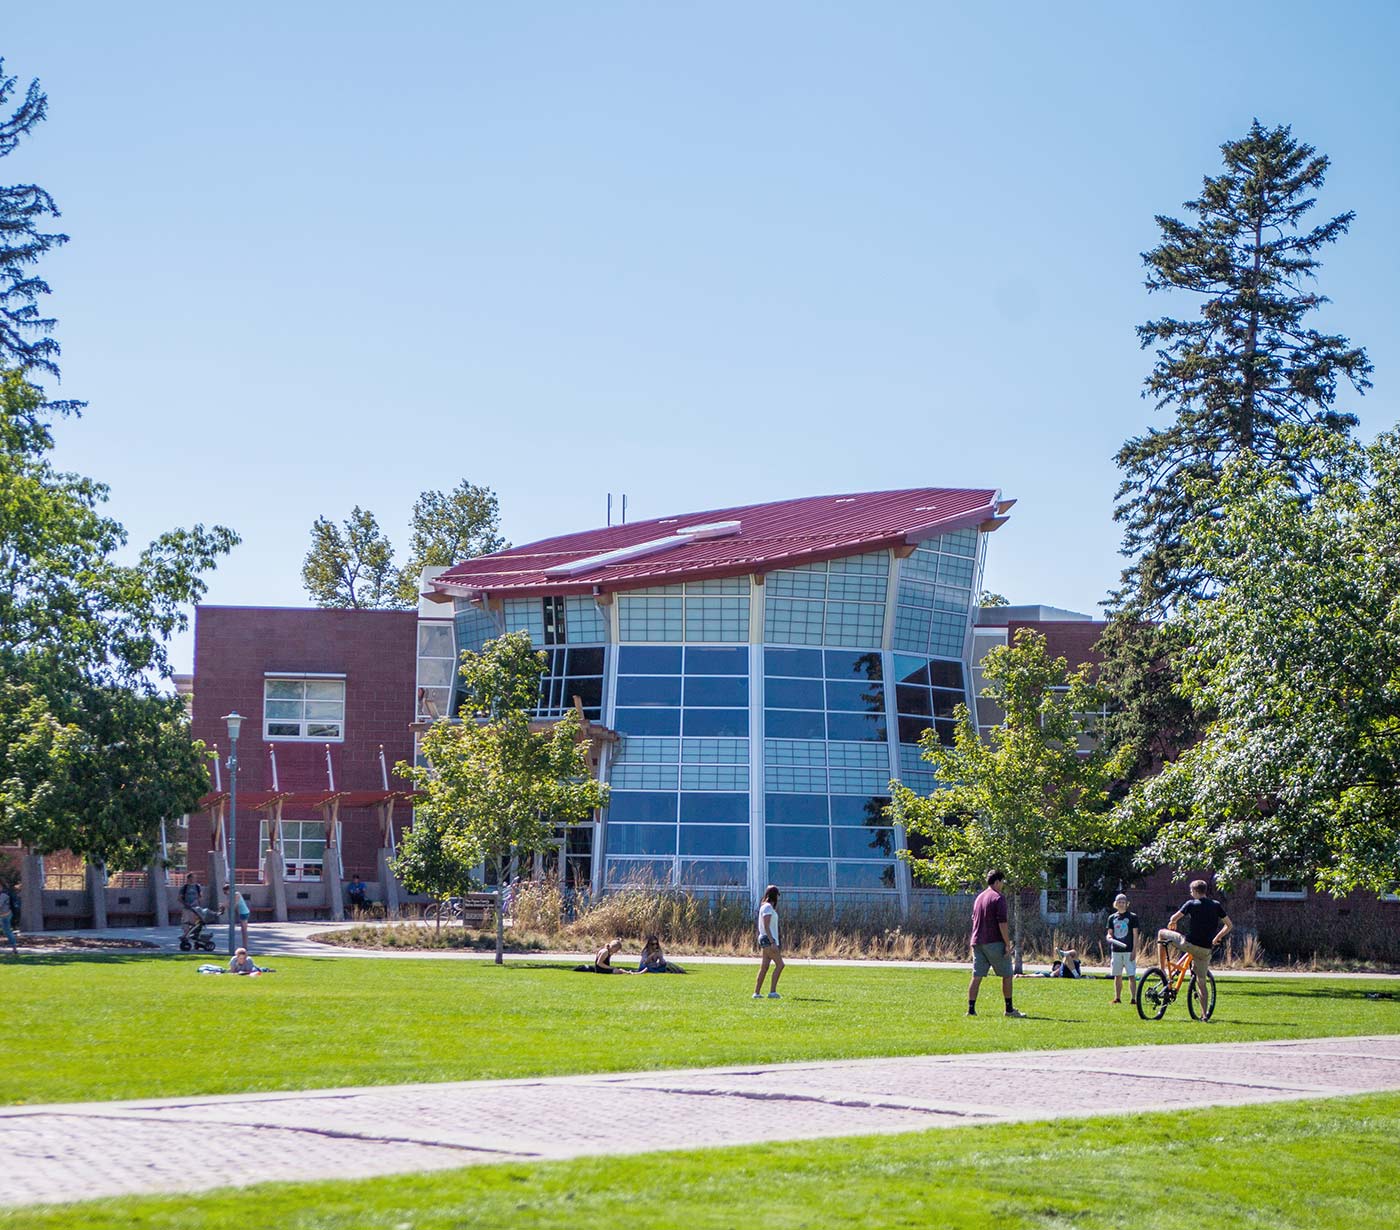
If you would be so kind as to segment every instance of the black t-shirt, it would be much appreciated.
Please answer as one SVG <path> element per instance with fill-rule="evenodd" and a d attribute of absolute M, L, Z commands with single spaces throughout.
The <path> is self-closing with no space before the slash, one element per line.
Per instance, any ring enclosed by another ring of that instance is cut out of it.
<path fill-rule="evenodd" d="M 1224 905 L 1215 899 L 1205 898 L 1201 899 L 1191 898 L 1179 910 L 1183 916 L 1183 934 L 1187 942 L 1198 947 L 1210 948 L 1219 929 L 1219 924 L 1228 916 Z"/>
<path fill-rule="evenodd" d="M 1113 944 L 1115 951 L 1134 952 L 1141 927 L 1139 917 L 1132 910 L 1120 915 L 1116 910 L 1109 914 L 1108 919 L 1107 935 L 1114 941 L 1123 944 L 1122 949 Z"/>

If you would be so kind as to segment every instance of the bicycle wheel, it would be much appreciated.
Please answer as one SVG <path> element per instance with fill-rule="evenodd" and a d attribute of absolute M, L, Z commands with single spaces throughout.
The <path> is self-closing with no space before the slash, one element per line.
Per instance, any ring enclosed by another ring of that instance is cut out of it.
<path fill-rule="evenodd" d="M 1171 1000 L 1171 995 L 1168 981 L 1160 969 L 1152 968 L 1143 973 L 1138 981 L 1136 997 L 1138 1013 L 1143 1020 L 1158 1020 L 1162 1018 Z"/>
<path fill-rule="evenodd" d="M 424 922 L 434 922 L 438 920 L 440 909 L 439 903 L 435 902 L 427 903 L 423 908 L 422 917 Z"/>
<path fill-rule="evenodd" d="M 1209 1001 L 1203 1014 L 1199 1003 L 1198 988 L 1194 975 L 1191 979 L 1191 984 L 1188 994 L 1188 1009 L 1193 1019 L 1210 1021 L 1215 1006 L 1216 988 L 1213 972 L 1207 971 L 1206 979 L 1208 990 Z"/>

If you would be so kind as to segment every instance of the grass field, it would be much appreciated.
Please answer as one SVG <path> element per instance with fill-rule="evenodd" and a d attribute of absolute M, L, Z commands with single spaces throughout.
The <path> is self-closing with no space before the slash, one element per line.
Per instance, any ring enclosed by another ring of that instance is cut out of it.
<path fill-rule="evenodd" d="M 595 977 L 524 958 L 507 963 L 322 958 L 278 959 L 276 973 L 259 979 L 197 975 L 195 956 L 44 956 L 0 964 L 0 991 L 10 1044 L 0 1069 L 0 1103 L 13 1104 L 259 1091 L 888 1055 L 1400 1032 L 1400 998 L 1367 999 L 1367 993 L 1398 994 L 1393 982 L 1314 979 L 1221 979 L 1216 1021 L 1199 1026 L 1176 1004 L 1162 1023 L 1143 1023 L 1127 1003 L 1112 1007 L 1109 981 L 1019 980 L 1016 1000 L 1030 1020 L 1005 1020 L 995 982 L 984 985 L 981 1017 L 964 1017 L 966 975 L 956 970 L 790 965 L 780 1001 L 751 1000 L 753 968 L 702 964 L 686 977 Z"/>
<path fill-rule="evenodd" d="M 445 1230 L 479 1226 L 613 1230 L 621 1226 L 682 1230 L 759 1227 L 763 1230 L 827 1227 L 927 1227 L 1067 1230 L 1071 1227 L 1196 1230 L 1208 1225 L 1236 1230 L 1367 1230 L 1400 1224 L 1400 1189 L 1395 1134 L 1400 1122 L 1400 1094 L 1176 1113 L 955 1129 L 913 1134 L 671 1153 L 534 1165 L 501 1165 L 351 1183 L 272 1185 L 191 1196 L 128 1199 L 0 1212 L 0 1226 L 12 1230 L 89 1230 L 117 1226 L 156 1230 L 245 1230 L 252 1225 L 314 1230 Z"/>

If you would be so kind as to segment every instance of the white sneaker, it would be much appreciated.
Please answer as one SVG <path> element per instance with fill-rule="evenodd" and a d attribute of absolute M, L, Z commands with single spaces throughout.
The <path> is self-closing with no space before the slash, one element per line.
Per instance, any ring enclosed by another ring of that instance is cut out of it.
<path fill-rule="evenodd" d="M 760 999 L 763 997 L 760 993 L 756 992 L 755 992 L 751 998 Z"/>
<path fill-rule="evenodd" d="M 776 999 L 781 997 L 778 992 L 774 991 L 770 991 L 767 997 L 771 999 Z"/>

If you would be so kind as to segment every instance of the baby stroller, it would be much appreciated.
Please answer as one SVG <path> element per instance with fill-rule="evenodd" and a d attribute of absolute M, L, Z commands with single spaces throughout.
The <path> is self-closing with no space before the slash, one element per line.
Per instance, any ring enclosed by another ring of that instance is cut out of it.
<path fill-rule="evenodd" d="M 190 909 L 196 917 L 197 921 L 186 934 L 181 936 L 179 943 L 180 950 L 184 952 L 194 951 L 214 952 L 216 943 L 215 938 L 209 927 L 222 919 L 221 909 L 195 906 Z"/>

